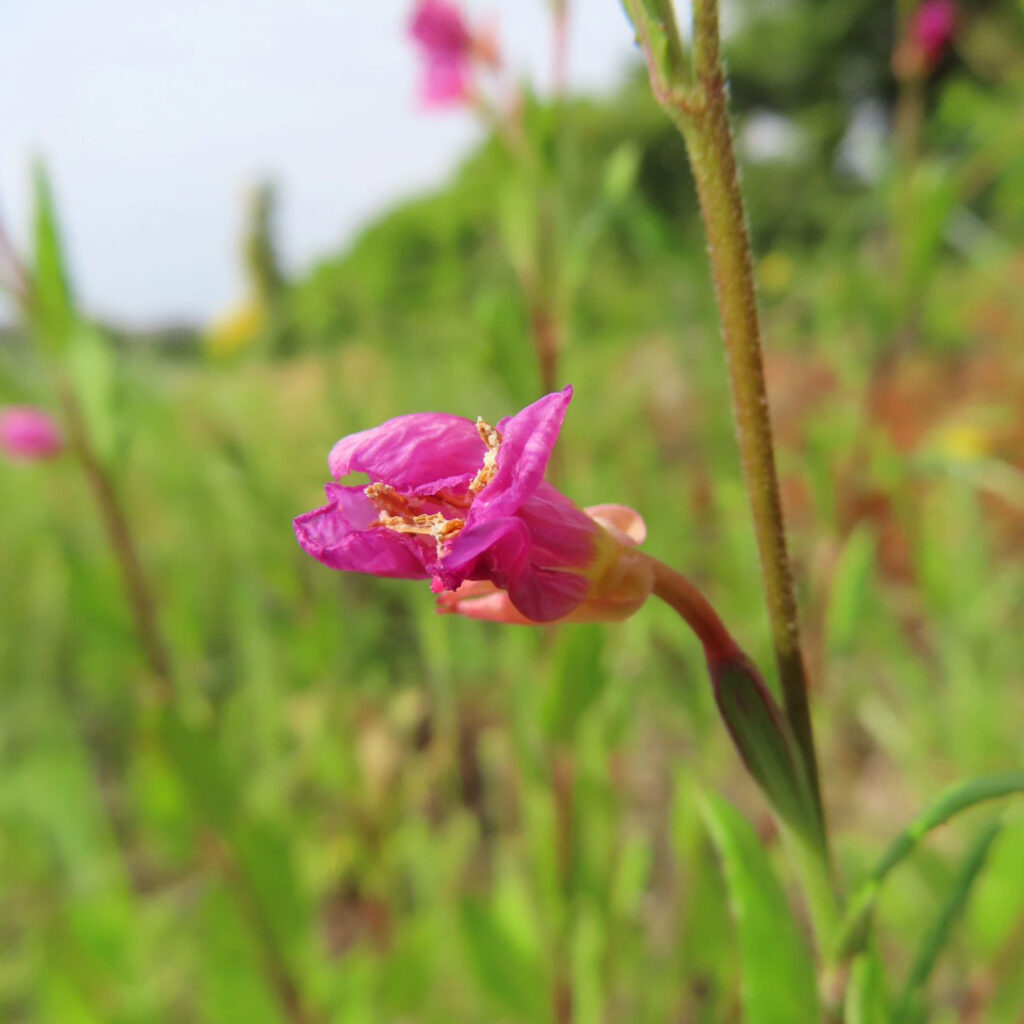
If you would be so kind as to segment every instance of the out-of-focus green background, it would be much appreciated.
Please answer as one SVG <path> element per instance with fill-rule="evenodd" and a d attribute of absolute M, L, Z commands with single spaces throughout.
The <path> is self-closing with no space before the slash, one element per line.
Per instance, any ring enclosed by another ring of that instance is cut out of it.
<path fill-rule="evenodd" d="M 667 609 L 653 603 L 623 625 L 528 630 L 437 616 L 426 585 L 335 574 L 303 555 L 289 520 L 320 502 L 327 450 L 338 437 L 407 411 L 435 409 L 499 419 L 539 394 L 527 312 L 516 268 L 541 201 L 556 209 L 567 338 L 559 376 L 577 389 L 559 448 L 560 486 L 580 503 L 629 503 L 649 524 L 648 550 L 701 584 L 766 673 L 772 661 L 705 251 L 682 146 L 639 74 L 607 101 L 529 102 L 525 126 L 547 149 L 526 185 L 499 140 L 487 141 L 441 190 L 394 210 L 300 280 L 277 280 L 269 211 L 253 216 L 247 255 L 260 303 L 195 336 L 95 337 L 79 344 L 71 364 L 98 448 L 117 476 L 173 656 L 178 697 L 170 726 L 156 706 L 114 563 L 90 495 L 73 460 L 0 470 L 0 1020 L 14 1022 L 335 1022 L 349 1024 L 548 1022 L 569 999 L 577 1023 L 739 1020 L 739 958 L 720 868 L 699 809 L 703 790 L 722 791 L 751 816 L 773 856 L 778 844 L 761 799 L 743 772 L 716 716 L 698 646 Z M 763 309 L 769 379 L 828 805 L 841 877 L 858 878 L 925 799 L 956 778 L 1020 768 L 1024 697 L 1024 10 L 1015 2 L 963 3 L 955 43 L 921 89 L 917 143 L 892 135 L 893 113 L 913 101 L 893 78 L 894 9 L 876 0 L 747 2 L 727 49 Z M 930 1021 L 1024 1020 L 1024 820 L 1012 810 L 929 985 Z M 892 987 L 898 988 L 980 817 L 939 832 L 884 889 L 877 936 Z M 0 346 L 0 400 L 47 403 L 50 385 L 26 337 L 13 329 Z"/>

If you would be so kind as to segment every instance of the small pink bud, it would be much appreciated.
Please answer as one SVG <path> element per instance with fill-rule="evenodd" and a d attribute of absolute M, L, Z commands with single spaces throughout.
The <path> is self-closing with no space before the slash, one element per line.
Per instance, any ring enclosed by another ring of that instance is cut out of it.
<path fill-rule="evenodd" d="M 894 69 L 900 77 L 910 77 L 929 74 L 937 67 L 954 34 L 957 14 L 953 0 L 923 0 L 912 13 L 908 23 L 906 36 L 894 56 Z"/>
<path fill-rule="evenodd" d="M 41 410 L 28 406 L 8 406 L 0 410 L 0 449 L 12 460 L 28 462 L 49 459 L 59 454 L 63 446 L 61 433 L 53 419 Z"/>

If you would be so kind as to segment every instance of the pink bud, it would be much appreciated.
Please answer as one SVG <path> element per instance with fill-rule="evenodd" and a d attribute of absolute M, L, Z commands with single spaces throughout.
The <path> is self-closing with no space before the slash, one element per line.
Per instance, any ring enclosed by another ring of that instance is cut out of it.
<path fill-rule="evenodd" d="M 923 0 L 912 13 L 908 23 L 906 36 L 894 55 L 894 69 L 901 78 L 927 75 L 937 67 L 955 32 L 957 12 L 954 0 Z"/>
<path fill-rule="evenodd" d="M 0 410 L 0 449 L 12 460 L 28 462 L 48 459 L 58 455 L 63 446 L 61 433 L 53 419 L 41 410 L 28 406 L 8 406 Z"/>
<path fill-rule="evenodd" d="M 910 26 L 910 35 L 914 42 L 921 50 L 929 67 L 934 67 L 940 59 L 953 34 L 956 17 L 956 10 L 953 0 L 926 0 L 914 11 Z"/>

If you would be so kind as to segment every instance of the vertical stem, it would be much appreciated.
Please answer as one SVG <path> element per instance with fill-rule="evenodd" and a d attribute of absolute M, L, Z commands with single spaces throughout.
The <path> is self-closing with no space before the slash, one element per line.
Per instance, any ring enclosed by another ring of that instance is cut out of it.
<path fill-rule="evenodd" d="M 154 690 L 158 703 L 166 709 L 174 702 L 174 682 L 171 661 L 157 621 L 156 606 L 143 569 L 129 521 L 125 513 L 113 480 L 92 445 L 77 397 L 64 381 L 59 390 L 71 447 L 79 461 L 97 506 L 120 572 L 142 652 L 154 680 Z M 272 930 L 251 882 L 234 855 L 229 836 L 221 825 L 215 828 L 216 849 L 215 864 L 228 886 L 232 889 L 251 928 L 271 986 L 290 1024 L 313 1024 L 315 1018 L 307 1006 L 285 959 L 278 949 Z"/>
<path fill-rule="evenodd" d="M 574 834 L 573 790 L 575 773 L 572 752 L 567 749 L 554 749 L 551 754 L 552 783 L 556 820 L 556 856 L 564 903 L 555 952 L 554 978 L 552 990 L 552 1013 L 555 1024 L 572 1024 L 574 1013 L 571 971 L 571 944 L 573 912 L 572 869 Z"/>
<path fill-rule="evenodd" d="M 160 703 L 169 703 L 173 696 L 173 681 L 170 659 L 157 623 L 154 602 L 143 571 L 129 523 L 112 480 L 92 447 L 77 398 L 68 386 L 62 384 L 60 394 L 72 449 L 79 461 L 98 508 L 112 550 L 118 565 L 143 654 L 153 676 Z"/>
<path fill-rule="evenodd" d="M 694 83 L 668 80 L 649 42 L 645 47 L 658 98 L 685 138 L 707 235 L 710 260 L 726 349 L 740 451 L 761 562 L 771 632 L 786 713 L 802 753 L 814 794 L 820 805 L 820 788 L 807 691 L 808 685 L 800 643 L 796 599 L 785 534 L 764 373 L 750 245 L 729 120 L 726 84 L 720 49 L 717 0 L 694 0 Z"/>

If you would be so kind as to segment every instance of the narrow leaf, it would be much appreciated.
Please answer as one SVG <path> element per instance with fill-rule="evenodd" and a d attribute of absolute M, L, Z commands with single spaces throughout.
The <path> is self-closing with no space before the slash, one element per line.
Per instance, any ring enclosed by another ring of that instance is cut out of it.
<path fill-rule="evenodd" d="M 972 844 L 960 870 L 954 880 L 935 921 L 924 935 L 916 954 L 894 1018 L 896 1023 L 916 1019 L 921 1007 L 923 992 L 937 960 L 966 904 L 973 885 L 984 867 L 988 853 L 1002 826 L 1001 819 L 996 819 L 983 829 Z"/>
<path fill-rule="evenodd" d="M 573 625 L 561 631 L 551 679 L 545 696 L 544 720 L 547 731 L 552 740 L 570 743 L 583 716 L 600 695 L 608 680 L 601 662 L 603 650 L 604 633 L 601 627 L 595 624 Z"/>
<path fill-rule="evenodd" d="M 753 828 L 729 803 L 708 793 L 704 798 L 702 809 L 713 841 L 721 857 L 739 939 L 743 978 L 742 999 L 746 1024 L 813 1024 L 821 1019 L 813 958 L 799 931 L 783 891 L 769 860 Z"/>
<path fill-rule="evenodd" d="M 837 955 L 841 960 L 862 950 L 870 927 L 873 910 L 883 882 L 889 872 L 905 859 L 928 833 L 959 813 L 985 801 L 1024 791 L 1024 771 L 971 780 L 953 785 L 943 793 L 903 830 L 890 845 L 864 883 L 851 900 L 840 929 Z"/>
<path fill-rule="evenodd" d="M 482 990 L 506 1013 L 521 1021 L 542 1021 L 546 1019 L 547 1003 L 547 987 L 542 969 L 515 941 L 494 910 L 474 900 L 467 900 L 460 906 L 460 923 L 471 966 Z"/>
<path fill-rule="evenodd" d="M 34 234 L 34 278 L 32 283 L 31 308 L 32 320 L 40 341 L 50 352 L 60 353 L 67 347 L 75 317 L 73 300 L 63 254 L 59 228 L 48 175 L 44 165 L 40 162 L 34 166 L 33 178 L 35 211 Z"/>

